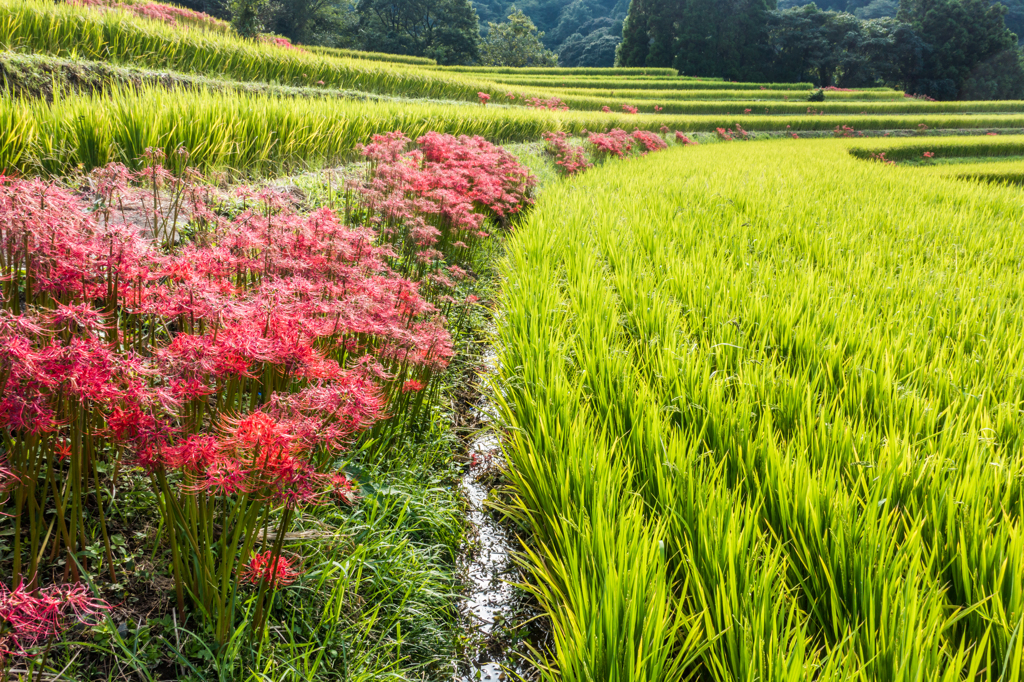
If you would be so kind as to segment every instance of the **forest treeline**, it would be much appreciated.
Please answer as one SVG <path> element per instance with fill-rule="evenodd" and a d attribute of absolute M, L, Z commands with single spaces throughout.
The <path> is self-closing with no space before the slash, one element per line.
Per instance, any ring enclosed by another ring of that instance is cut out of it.
<path fill-rule="evenodd" d="M 184 5 L 226 19 L 245 16 L 255 18 L 254 27 L 287 37 L 294 42 L 430 57 L 442 64 L 459 64 L 674 67 L 686 75 L 720 77 L 735 81 L 812 82 L 821 87 L 889 86 L 936 99 L 1015 99 L 1024 97 L 1024 72 L 1018 38 L 1024 33 L 1024 0 L 821 0 L 815 5 L 799 0 L 517 0 L 376 0 L 180 0 Z"/>
<path fill-rule="evenodd" d="M 885 85 L 937 99 L 1017 99 L 1024 96 L 1024 72 L 1017 35 L 1006 26 L 1007 6 L 985 0 L 882 0 L 825 0 L 826 10 L 814 4 L 777 8 L 773 0 L 632 0 L 616 62 L 622 66 L 667 66 L 693 76 L 715 76 L 738 81 L 810 81 L 822 87 L 850 88 Z M 881 11 L 891 12 L 896 4 L 895 16 L 872 16 Z"/>

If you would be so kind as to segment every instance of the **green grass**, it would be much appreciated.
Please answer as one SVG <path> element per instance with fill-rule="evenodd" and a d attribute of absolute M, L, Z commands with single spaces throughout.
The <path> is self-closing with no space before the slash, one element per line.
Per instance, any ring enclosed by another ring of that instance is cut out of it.
<path fill-rule="evenodd" d="M 526 561 L 534 590 L 552 622 L 555 640 L 547 680 L 878 680 L 1020 680 L 1024 647 L 1024 536 L 1021 530 L 1024 432 L 1023 317 L 1023 209 L 1016 189 L 928 176 L 919 169 L 864 163 L 847 154 L 848 140 L 735 143 L 689 147 L 602 168 L 548 190 L 510 244 L 502 300 L 499 386 L 518 516 L 529 530 L 533 548 Z"/>

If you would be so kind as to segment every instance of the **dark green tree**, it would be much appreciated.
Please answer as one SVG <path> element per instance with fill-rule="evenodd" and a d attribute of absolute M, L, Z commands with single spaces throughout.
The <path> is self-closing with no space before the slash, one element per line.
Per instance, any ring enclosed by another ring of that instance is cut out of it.
<path fill-rule="evenodd" d="M 921 76 L 915 83 L 915 91 L 941 99 L 964 98 L 985 98 L 1016 99 L 1024 95 L 1024 75 L 1017 38 L 1005 25 L 1006 7 L 1000 4 L 991 5 L 987 0 L 902 0 L 898 17 L 912 26 L 917 34 L 932 48 Z"/>
<path fill-rule="evenodd" d="M 265 30 L 264 23 L 267 17 L 269 8 L 267 0 L 232 0 L 230 5 L 231 15 L 231 22 L 235 30 L 242 38 L 255 38 Z"/>
<path fill-rule="evenodd" d="M 559 65 L 565 67 L 609 67 L 615 63 L 616 50 L 621 41 L 622 26 L 621 21 L 616 25 L 608 20 L 602 18 L 584 25 L 584 30 L 594 24 L 607 22 L 613 24 L 609 26 L 602 26 L 585 34 L 576 32 L 563 42 L 559 49 Z"/>
<path fill-rule="evenodd" d="M 627 67 L 637 67 L 646 66 L 651 44 L 650 34 L 652 23 L 653 13 L 660 3 L 655 0 L 631 0 L 628 12 L 623 24 L 622 43 L 617 47 L 616 65 Z"/>
<path fill-rule="evenodd" d="M 891 18 L 864 21 L 849 13 L 820 10 L 812 4 L 772 13 L 769 33 L 772 58 L 769 72 L 773 81 L 809 81 L 819 86 L 858 87 L 898 84 L 919 75 L 929 50 L 908 25 Z"/>
<path fill-rule="evenodd" d="M 359 48 L 368 50 L 433 58 L 441 64 L 469 64 L 479 60 L 480 40 L 478 18 L 469 0 L 359 0 L 357 10 L 359 19 L 358 30 Z"/>
<path fill-rule="evenodd" d="M 558 55 L 545 48 L 541 41 L 543 33 L 538 34 L 536 26 L 524 13 L 513 6 L 507 22 L 501 24 L 489 23 L 489 30 L 481 45 L 480 56 L 483 65 L 517 67 L 538 66 L 557 66 Z"/>
<path fill-rule="evenodd" d="M 775 0 L 633 0 L 624 25 L 623 40 L 618 53 L 618 64 L 625 66 L 673 66 L 688 75 L 723 77 L 729 79 L 757 80 L 763 76 L 769 11 L 775 8 Z"/>
<path fill-rule="evenodd" d="M 273 33 L 288 37 L 294 44 L 323 45 L 334 47 L 356 47 L 358 19 L 354 0 L 277 0 L 271 4 L 272 12 L 266 27 Z"/>

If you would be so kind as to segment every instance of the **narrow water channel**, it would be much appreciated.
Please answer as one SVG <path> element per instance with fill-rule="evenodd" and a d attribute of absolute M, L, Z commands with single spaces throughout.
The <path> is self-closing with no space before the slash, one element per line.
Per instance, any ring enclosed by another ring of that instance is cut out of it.
<path fill-rule="evenodd" d="M 509 584 L 517 578 L 512 559 L 516 538 L 486 506 L 496 460 L 500 456 L 498 435 L 491 429 L 493 411 L 486 390 L 479 390 L 471 421 L 477 427 L 467 442 L 468 467 L 462 479 L 468 505 L 468 517 L 474 542 L 465 555 L 465 574 L 469 587 L 463 609 L 463 617 L 470 639 L 468 661 L 460 667 L 457 682 L 503 681 L 509 678 L 506 669 L 516 670 L 517 662 L 509 660 L 505 631 L 517 604 L 516 590 Z M 496 354 L 489 348 L 482 360 L 482 375 L 478 380 L 478 387 L 483 388 L 487 383 L 487 376 L 496 370 Z"/>

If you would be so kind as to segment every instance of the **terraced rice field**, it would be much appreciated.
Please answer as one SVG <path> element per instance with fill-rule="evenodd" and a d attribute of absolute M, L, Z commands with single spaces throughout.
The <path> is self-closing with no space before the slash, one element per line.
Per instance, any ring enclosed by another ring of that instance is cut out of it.
<path fill-rule="evenodd" d="M 37 679 L 204 679 L 285 680 L 478 679 L 489 673 L 555 682 L 962 681 L 1022 682 L 1024 659 L 1024 316 L 1024 203 L 1024 102 L 929 102 L 886 88 L 816 92 L 810 83 L 739 83 L 687 77 L 672 70 L 445 67 L 421 58 L 240 40 L 223 22 L 162 23 L 129 10 L 30 0 L 0 0 L 0 271 L 0 669 Z M 17 636 L 40 593 L 56 599 L 51 621 Z"/>
<path fill-rule="evenodd" d="M 840 140 L 704 145 L 597 170 L 548 192 L 509 243 L 499 335 L 507 445 L 519 513 L 535 539 L 529 562 L 535 593 L 552 618 L 558 679 L 714 679 L 1019 680 L 1024 652 L 1021 419 L 1024 391 L 1021 362 L 1022 211 L 1018 189 L 921 174 L 921 170 L 858 160 Z"/>

